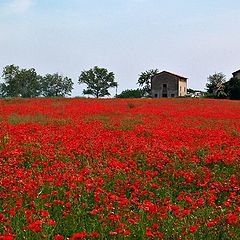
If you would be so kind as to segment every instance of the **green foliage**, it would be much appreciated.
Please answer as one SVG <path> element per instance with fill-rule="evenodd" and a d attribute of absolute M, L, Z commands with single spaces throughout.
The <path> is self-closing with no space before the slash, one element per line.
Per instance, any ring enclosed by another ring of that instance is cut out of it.
<path fill-rule="evenodd" d="M 233 100 L 240 100 L 240 79 L 236 78 L 232 78 L 227 82 L 226 87 L 228 94 L 229 98 Z"/>
<path fill-rule="evenodd" d="M 29 98 L 36 97 L 40 95 L 40 77 L 36 72 L 34 68 L 28 69 L 21 69 L 17 66 L 13 65 L 8 65 L 3 69 L 3 73 L 2 76 L 5 82 L 1 85 L 1 90 L 2 94 L 1 95 L 6 97 L 10 96 L 11 97 L 18 97 L 20 96 L 24 98 Z"/>
<path fill-rule="evenodd" d="M 73 83 L 71 79 L 58 74 L 59 73 L 55 73 L 53 74 L 47 74 L 43 77 L 41 79 L 41 87 L 42 95 L 46 97 L 65 97 L 66 95 L 70 95 L 73 88 Z"/>
<path fill-rule="evenodd" d="M 81 84 L 86 84 L 88 88 L 83 90 L 83 94 L 85 95 L 87 94 L 95 96 L 97 98 L 107 96 L 111 95 L 110 94 L 108 90 L 108 89 L 113 87 L 117 87 L 117 82 L 114 81 L 115 77 L 113 72 L 108 72 L 108 70 L 104 68 L 100 68 L 97 66 L 87 71 L 82 71 L 78 81 L 80 85 Z"/>
<path fill-rule="evenodd" d="M 196 91 L 196 90 L 189 88 L 188 87 L 187 92 L 191 94 L 192 93 L 193 95 Z"/>
<path fill-rule="evenodd" d="M 215 88 L 216 90 L 217 85 L 222 84 L 225 82 L 226 82 L 226 76 L 222 73 L 214 73 L 213 75 L 209 75 L 208 79 L 207 79 L 209 83 L 206 84 L 208 94 L 209 93 L 214 93 Z"/>
<path fill-rule="evenodd" d="M 8 123 L 12 125 L 28 123 L 41 123 L 45 122 L 45 116 L 41 114 L 31 115 L 22 115 L 16 114 L 12 114 L 9 116 Z"/>
<path fill-rule="evenodd" d="M 11 114 L 8 119 L 8 123 L 11 125 L 23 124 L 30 123 L 47 124 L 51 124 L 59 126 L 67 125 L 72 123 L 72 120 L 70 119 L 66 119 L 56 118 L 56 119 L 50 116 L 42 115 L 44 114 L 27 115 Z"/>
<path fill-rule="evenodd" d="M 4 97 L 5 93 L 5 91 L 6 85 L 4 83 L 0 83 L 0 98 Z"/>
<path fill-rule="evenodd" d="M 30 98 L 37 97 L 41 95 L 45 97 L 63 97 L 66 95 L 70 95 L 71 91 L 73 88 L 73 83 L 71 79 L 67 77 L 62 76 L 57 73 L 53 74 L 48 74 L 43 77 L 36 73 L 36 71 L 34 68 L 28 69 L 20 69 L 19 66 L 11 65 L 7 65 L 3 70 L 2 78 L 4 82 L 0 84 L 0 97 L 17 97 Z"/>
<path fill-rule="evenodd" d="M 216 98 L 214 94 L 212 93 L 213 94 L 207 93 L 203 96 L 201 97 L 204 98 L 212 98 L 212 99 Z"/>
<path fill-rule="evenodd" d="M 6 83 L 1 84 L 1 91 L 3 96 L 18 96 L 17 90 L 17 81 L 16 79 L 19 72 L 20 71 L 18 66 L 12 65 L 7 65 L 3 70 L 2 76 L 5 82 Z"/>
<path fill-rule="evenodd" d="M 209 76 L 208 79 L 208 83 L 206 85 L 207 93 L 209 94 L 213 94 L 215 97 L 220 98 L 226 98 L 227 96 L 226 92 L 225 91 L 225 85 L 224 85 L 226 81 L 226 76 L 222 73 L 216 73 L 214 74 Z"/>
<path fill-rule="evenodd" d="M 118 96 L 117 94 L 117 98 L 141 98 L 143 95 L 143 91 L 140 89 L 129 89 L 122 91 Z"/>
<path fill-rule="evenodd" d="M 138 81 L 137 83 L 141 88 L 142 86 L 143 95 L 146 96 L 150 96 L 151 94 L 151 78 L 160 72 L 159 71 L 158 69 L 150 69 L 150 70 L 143 72 L 139 75 Z"/>
<path fill-rule="evenodd" d="M 135 104 L 131 103 L 129 103 L 127 104 L 128 108 L 135 108 L 136 107 Z"/>

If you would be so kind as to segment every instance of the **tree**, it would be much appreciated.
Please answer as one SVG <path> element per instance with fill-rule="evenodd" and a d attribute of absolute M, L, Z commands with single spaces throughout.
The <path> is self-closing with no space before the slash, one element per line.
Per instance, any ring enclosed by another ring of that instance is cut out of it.
<path fill-rule="evenodd" d="M 224 83 L 221 83 L 217 84 L 217 85 L 213 92 L 214 96 L 218 98 L 227 98 L 226 88 Z"/>
<path fill-rule="evenodd" d="M 6 96 L 6 84 L 4 83 L 0 83 L 0 96 L 1 98 Z"/>
<path fill-rule="evenodd" d="M 64 76 L 57 74 L 59 73 L 55 73 L 53 74 L 47 74 L 43 77 L 41 79 L 41 94 L 45 97 L 65 97 L 66 95 L 70 95 L 73 88 L 73 82 L 70 78 L 66 77 L 62 77 Z"/>
<path fill-rule="evenodd" d="M 142 86 L 143 95 L 146 96 L 150 96 L 151 94 L 151 81 L 152 77 L 159 73 L 159 70 L 157 69 L 150 69 L 150 70 L 143 72 L 139 75 L 138 81 L 137 83 L 141 88 Z"/>
<path fill-rule="evenodd" d="M 28 69 L 21 69 L 17 66 L 13 65 L 8 65 L 3 69 L 3 73 L 2 75 L 3 79 L 5 82 L 1 85 L 2 93 L 5 96 L 14 97 L 18 97 L 20 96 L 26 98 L 36 97 L 39 96 L 40 92 L 40 78 L 41 78 L 36 72 L 34 68 Z"/>
<path fill-rule="evenodd" d="M 129 89 L 122 91 L 118 96 L 117 94 L 117 98 L 141 98 L 143 95 L 143 93 L 141 89 Z"/>
<path fill-rule="evenodd" d="M 221 95 L 224 91 L 224 84 L 226 81 L 226 76 L 222 73 L 216 73 L 214 74 L 209 76 L 208 79 L 208 83 L 206 85 L 206 89 L 209 94 L 214 94 L 212 95 L 217 96 L 218 93 L 221 93 Z"/>
<path fill-rule="evenodd" d="M 238 78 L 233 78 L 235 77 L 231 78 L 226 84 L 226 87 L 229 98 L 233 100 L 240 100 L 240 79 Z"/>
<path fill-rule="evenodd" d="M 189 88 L 187 89 L 187 93 L 192 94 L 193 94 L 197 91 L 196 90 Z"/>
<path fill-rule="evenodd" d="M 30 68 L 32 69 L 21 69 L 19 75 L 18 73 L 17 79 L 19 83 L 19 95 L 24 98 L 29 98 L 36 97 L 40 95 L 40 82 L 41 76 L 37 74 L 34 68 Z"/>
<path fill-rule="evenodd" d="M 3 76 L 4 83 L 1 84 L 2 95 L 5 96 L 9 96 L 16 97 L 20 94 L 18 92 L 19 86 L 17 85 L 19 85 L 17 81 L 17 75 L 19 74 L 20 70 L 18 66 L 12 65 L 8 65 L 3 69 L 2 78 Z"/>
<path fill-rule="evenodd" d="M 110 95 L 108 89 L 113 87 L 117 87 L 117 82 L 114 81 L 115 77 L 113 72 L 108 72 L 107 69 L 103 68 L 98 68 L 100 67 L 96 66 L 95 67 L 87 71 L 82 71 L 78 81 L 80 85 L 81 84 L 86 84 L 88 88 L 83 90 L 83 94 L 87 94 L 95 96 L 97 98 L 106 96 Z"/>

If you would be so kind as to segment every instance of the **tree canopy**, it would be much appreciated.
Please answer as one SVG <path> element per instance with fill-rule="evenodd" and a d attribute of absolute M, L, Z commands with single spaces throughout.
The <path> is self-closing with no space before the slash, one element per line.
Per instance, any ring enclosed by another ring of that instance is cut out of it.
<path fill-rule="evenodd" d="M 142 89 L 144 96 L 150 96 L 151 94 L 151 78 L 160 72 L 159 71 L 158 69 L 150 69 L 150 70 L 143 72 L 140 74 L 138 79 L 137 83 L 141 88 L 142 86 Z"/>
<path fill-rule="evenodd" d="M 12 64 L 13 65 L 8 65 L 4 67 L 2 75 L 3 83 L 0 84 L 0 97 L 16 97 L 31 98 L 40 96 L 51 97 L 63 97 L 70 94 L 73 88 L 73 83 L 71 79 L 67 77 L 62 76 L 57 73 L 53 74 L 47 74 L 43 77 L 38 74 L 34 68 L 26 69 L 20 69 L 20 67 Z"/>
<path fill-rule="evenodd" d="M 234 78 L 234 77 L 230 79 L 226 84 L 226 88 L 229 98 L 233 100 L 240 100 L 240 79 L 238 78 Z"/>
<path fill-rule="evenodd" d="M 226 76 L 222 73 L 214 73 L 214 74 L 209 76 L 207 80 L 209 82 L 206 85 L 206 89 L 209 94 L 213 94 L 214 96 L 218 97 L 222 95 L 226 95 L 223 93 L 225 92 L 224 89 L 225 88 L 224 84 L 226 81 Z"/>
<path fill-rule="evenodd" d="M 65 97 L 66 95 L 70 95 L 73 88 L 73 82 L 70 78 L 62 76 L 57 73 L 53 73 L 55 74 L 47 74 L 43 77 L 41 79 L 41 92 L 43 96 L 48 97 Z"/>
<path fill-rule="evenodd" d="M 143 93 L 141 89 L 129 89 L 122 91 L 118 96 L 117 94 L 117 98 L 141 98 L 143 95 Z"/>
<path fill-rule="evenodd" d="M 2 75 L 3 79 L 5 82 L 1 84 L 2 94 L 4 96 L 18 97 L 20 96 L 25 98 L 29 98 L 36 97 L 40 94 L 40 76 L 35 72 L 37 71 L 33 68 L 29 69 L 21 69 L 17 66 L 13 65 L 8 65 L 3 69 L 3 73 Z"/>
<path fill-rule="evenodd" d="M 78 81 L 80 85 L 81 84 L 86 84 L 87 88 L 83 90 L 83 94 L 86 95 L 92 95 L 96 97 L 97 98 L 107 96 L 111 95 L 110 94 L 108 90 L 108 89 L 113 87 L 117 87 L 118 83 L 114 81 L 115 77 L 113 72 L 108 72 L 108 70 L 104 68 L 101 68 L 97 66 L 95 66 L 95 67 L 91 69 L 86 71 L 82 71 Z"/>

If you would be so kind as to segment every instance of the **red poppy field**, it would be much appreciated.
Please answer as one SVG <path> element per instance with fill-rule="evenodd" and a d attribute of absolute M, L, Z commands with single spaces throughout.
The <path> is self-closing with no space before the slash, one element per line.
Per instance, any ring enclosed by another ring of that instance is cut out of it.
<path fill-rule="evenodd" d="M 203 239 L 240 239 L 240 203 L 239 186 L 240 138 L 240 101 L 195 99 L 140 99 L 136 100 L 102 99 L 8 99 L 0 101 L 0 239 L 52 239 L 56 240 L 71 239 Z"/>

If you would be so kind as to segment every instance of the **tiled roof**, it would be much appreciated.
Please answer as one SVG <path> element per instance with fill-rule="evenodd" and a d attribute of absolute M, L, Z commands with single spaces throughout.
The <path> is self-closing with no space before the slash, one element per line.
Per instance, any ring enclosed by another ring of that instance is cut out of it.
<path fill-rule="evenodd" d="M 240 70 L 238 70 L 232 73 L 234 75 L 240 72 Z"/>
<path fill-rule="evenodd" d="M 163 73 L 167 73 L 175 76 L 179 78 L 185 79 L 189 79 L 187 78 L 174 73 L 167 71 L 163 71 L 155 75 L 159 75 Z"/>

